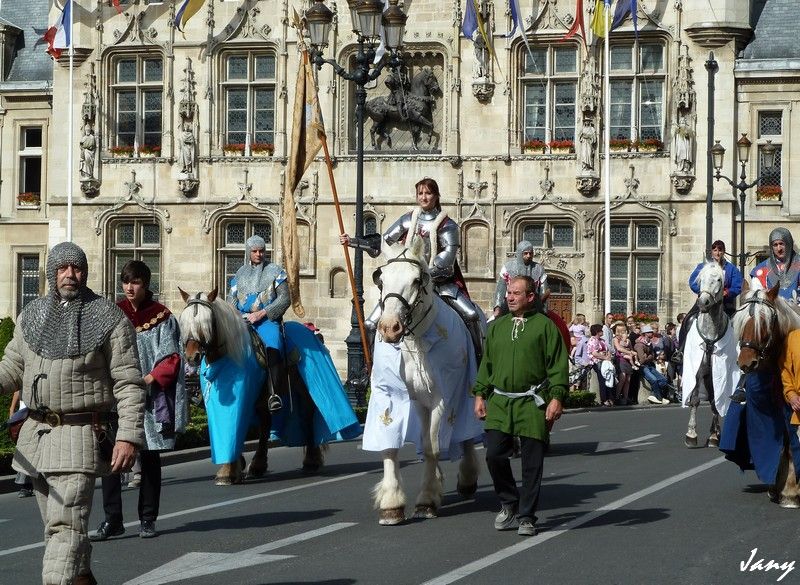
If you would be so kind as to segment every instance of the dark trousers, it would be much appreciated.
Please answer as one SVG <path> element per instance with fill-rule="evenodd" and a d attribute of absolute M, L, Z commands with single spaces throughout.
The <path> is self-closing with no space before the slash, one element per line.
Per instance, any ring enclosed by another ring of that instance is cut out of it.
<path fill-rule="evenodd" d="M 138 513 L 140 521 L 154 521 L 158 518 L 161 486 L 161 468 L 160 451 L 139 451 L 141 466 L 141 482 L 139 490 Z M 122 495 L 121 474 L 112 474 L 102 478 L 103 505 L 106 521 L 110 523 L 122 523 L 123 519 L 122 508 Z"/>
<path fill-rule="evenodd" d="M 528 437 L 520 437 L 522 473 L 522 488 L 518 489 L 511 467 L 510 461 L 513 451 L 513 436 L 496 430 L 487 430 L 485 434 L 486 462 L 493 481 L 495 492 L 499 497 L 503 506 L 516 508 L 518 518 L 528 518 L 535 523 L 542 477 L 545 446 L 544 442 Z"/>

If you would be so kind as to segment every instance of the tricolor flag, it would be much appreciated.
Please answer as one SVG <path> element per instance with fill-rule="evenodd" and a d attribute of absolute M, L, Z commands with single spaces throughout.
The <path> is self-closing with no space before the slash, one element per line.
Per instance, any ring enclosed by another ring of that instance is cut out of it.
<path fill-rule="evenodd" d="M 57 26 L 50 26 L 45 32 L 41 38 L 43 40 L 47 43 L 47 47 L 46 52 L 50 55 L 55 59 L 60 58 L 61 54 L 61 50 L 54 47 L 54 43 L 57 30 Z"/>
<path fill-rule="evenodd" d="M 71 40 L 71 22 L 72 0 L 67 0 L 62 11 L 61 16 L 56 24 L 47 31 L 44 38 L 48 41 L 48 52 L 58 59 L 62 49 L 70 48 Z M 48 38 L 51 34 L 52 44 Z"/>
<path fill-rule="evenodd" d="M 586 44 L 586 34 L 584 26 L 584 9 L 583 0 L 576 0 L 576 11 L 575 18 L 571 27 L 565 36 L 560 40 L 567 40 L 573 37 L 580 29 L 581 36 L 583 40 L 584 44 Z"/>
<path fill-rule="evenodd" d="M 462 27 L 462 31 L 465 37 L 474 41 L 474 35 L 476 31 L 479 31 L 487 49 L 491 55 L 493 52 L 492 46 L 487 36 L 485 23 L 477 6 L 478 0 L 466 0 L 466 7 Z"/>
<path fill-rule="evenodd" d="M 606 31 L 610 29 L 610 10 L 611 0 L 596 0 L 596 3 L 593 18 L 591 24 L 591 28 L 595 35 L 602 38 L 606 36 Z"/>
<path fill-rule="evenodd" d="M 198 12 L 204 3 L 204 0 L 185 0 L 177 12 L 175 18 L 175 25 L 178 30 L 182 32 L 186 24 L 191 17 Z"/>
<path fill-rule="evenodd" d="M 519 2 L 519 0 L 509 0 L 509 6 L 512 23 L 512 30 L 508 33 L 507 37 L 512 37 L 517 29 L 518 27 L 522 35 L 523 41 L 532 60 L 535 60 L 529 44 L 521 18 L 521 12 Z"/>
<path fill-rule="evenodd" d="M 293 310 L 297 316 L 302 317 L 306 314 L 300 297 L 299 278 L 299 244 L 297 230 L 294 193 L 305 172 L 320 150 L 325 136 L 325 131 L 312 64 L 304 45 L 301 45 L 301 66 L 298 70 L 294 107 L 290 149 L 282 210 L 282 240 L 284 267 L 288 275 L 288 280 Z"/>

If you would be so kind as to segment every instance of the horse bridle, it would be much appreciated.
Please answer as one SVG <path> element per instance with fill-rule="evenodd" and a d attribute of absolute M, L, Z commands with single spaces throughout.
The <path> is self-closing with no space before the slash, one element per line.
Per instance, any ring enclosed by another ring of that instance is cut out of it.
<path fill-rule="evenodd" d="M 397 299 L 402 306 L 405 314 L 401 316 L 400 322 L 403 327 L 403 336 L 413 334 L 415 329 L 423 322 L 432 309 L 433 304 L 416 320 L 413 319 L 413 313 L 422 302 L 424 296 L 428 294 L 428 287 L 430 284 L 430 275 L 427 271 L 425 265 L 421 262 L 415 259 L 404 257 L 405 251 L 402 255 L 387 261 L 387 264 L 375 270 L 373 274 L 373 281 L 382 293 L 379 302 L 381 313 L 383 313 L 386 300 L 393 298 Z M 402 262 L 414 264 L 419 268 L 422 278 L 415 281 L 418 282 L 418 290 L 416 298 L 413 304 L 409 303 L 403 296 L 397 293 L 391 293 L 383 294 L 380 277 L 384 267 L 397 262 Z"/>
<path fill-rule="evenodd" d="M 211 317 L 212 337 L 215 330 L 215 316 L 213 310 L 212 303 L 206 300 L 201 298 L 201 292 L 197 292 L 195 296 L 187 301 L 186 311 L 189 307 L 193 307 L 194 313 L 194 317 L 197 317 L 198 311 L 198 306 L 202 306 L 209 309 L 211 312 Z M 190 335 L 187 335 L 186 341 L 193 341 L 197 343 L 201 350 L 201 353 L 205 353 L 208 347 L 208 341 L 205 341 L 196 339 Z"/>
<path fill-rule="evenodd" d="M 757 296 L 746 299 L 743 304 L 738 310 L 739 311 L 747 309 L 751 318 L 755 318 L 756 305 L 764 305 L 770 310 L 771 314 L 767 337 L 764 343 L 758 344 L 751 341 L 740 341 L 740 348 L 747 348 L 753 350 L 758 356 L 758 363 L 766 358 L 767 351 L 771 348 L 773 342 L 776 338 L 773 334 L 777 323 L 778 317 L 777 310 L 771 301 L 760 298 Z"/>

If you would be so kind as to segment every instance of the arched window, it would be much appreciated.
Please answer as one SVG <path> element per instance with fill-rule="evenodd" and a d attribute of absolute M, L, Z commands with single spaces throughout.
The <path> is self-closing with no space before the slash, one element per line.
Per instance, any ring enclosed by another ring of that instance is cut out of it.
<path fill-rule="evenodd" d="M 223 145 L 232 144 L 239 144 L 243 145 L 249 141 L 251 145 L 264 144 L 274 145 L 276 56 L 268 50 L 243 50 L 228 50 L 222 53 L 221 87 L 222 91 L 220 102 L 223 109 L 223 121 L 222 125 Z"/>
<path fill-rule="evenodd" d="M 240 216 L 226 218 L 219 222 L 216 230 L 217 252 L 217 270 L 216 281 L 220 291 L 225 290 L 225 296 L 231 279 L 243 264 L 245 260 L 245 243 L 247 239 L 254 235 L 262 236 L 266 243 L 264 263 L 272 262 L 274 253 L 273 246 L 273 227 L 271 222 L 263 216 L 256 217 Z"/>
<path fill-rule="evenodd" d="M 140 148 L 157 147 L 159 151 L 162 143 L 163 94 L 164 74 L 163 59 L 160 53 L 150 52 L 144 52 L 135 54 L 120 53 L 111 57 L 111 108 L 113 123 L 110 144 L 112 148 L 132 148 L 136 143 Z"/>
<path fill-rule="evenodd" d="M 337 267 L 331 270 L 329 284 L 329 294 L 331 298 L 346 298 L 348 295 L 348 279 L 345 270 L 340 267 Z"/>
<path fill-rule="evenodd" d="M 612 221 L 610 238 L 611 242 L 611 312 L 629 314 L 633 312 L 641 312 L 657 314 L 660 289 L 659 283 L 662 276 L 661 229 L 658 221 L 651 219 L 636 219 Z"/>
<path fill-rule="evenodd" d="M 121 287 L 120 274 L 124 265 L 131 260 L 139 260 L 145 263 L 152 271 L 150 289 L 157 300 L 160 293 L 161 284 L 160 280 L 161 272 L 160 264 L 162 256 L 162 236 L 160 224 L 150 217 L 144 218 L 129 217 L 115 220 L 109 225 L 107 249 L 109 259 L 106 291 L 114 291 L 114 301 L 120 300 L 125 297 Z"/>

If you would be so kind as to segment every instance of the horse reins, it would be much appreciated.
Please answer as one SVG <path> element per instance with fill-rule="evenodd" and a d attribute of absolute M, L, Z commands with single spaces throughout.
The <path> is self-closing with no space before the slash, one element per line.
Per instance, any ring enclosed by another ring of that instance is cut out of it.
<path fill-rule="evenodd" d="M 758 344 L 751 341 L 744 340 L 740 341 L 740 348 L 747 348 L 753 350 L 758 356 L 756 367 L 758 367 L 758 362 L 765 359 L 767 351 L 771 348 L 774 338 L 773 334 L 778 318 L 777 309 L 769 300 L 760 298 L 756 296 L 746 300 L 742 306 L 738 310 L 748 309 L 750 317 L 755 318 L 756 305 L 764 305 L 770 310 L 771 315 L 766 342 L 762 344 Z"/>
<path fill-rule="evenodd" d="M 407 258 L 403 255 L 389 260 L 385 266 L 397 262 L 402 262 L 411 263 L 419 267 L 423 278 L 419 281 L 417 297 L 413 304 L 409 303 L 403 296 L 397 293 L 388 293 L 384 296 L 382 290 L 379 305 L 383 313 L 386 300 L 393 298 L 397 299 L 404 309 L 405 313 L 400 320 L 403 327 L 403 336 L 408 335 L 414 335 L 416 328 L 422 323 L 433 308 L 433 302 L 418 319 L 414 320 L 413 315 L 414 311 L 421 305 L 424 296 L 427 296 L 428 292 L 427 288 L 430 282 L 430 276 L 426 273 L 426 268 L 422 263 L 415 259 Z M 376 271 L 374 278 L 377 285 L 381 288 L 378 278 L 383 268 L 383 266 Z"/>
<path fill-rule="evenodd" d="M 192 306 L 194 313 L 194 317 L 196 318 L 198 314 L 198 306 L 202 306 L 209 309 L 211 316 L 212 336 L 215 329 L 215 318 L 212 303 L 206 300 L 201 298 L 201 292 L 197 292 L 195 297 L 187 301 L 187 309 Z M 205 353 L 208 347 L 208 342 L 196 339 L 189 334 L 188 333 L 186 340 L 196 342 L 202 350 L 202 353 Z"/>

